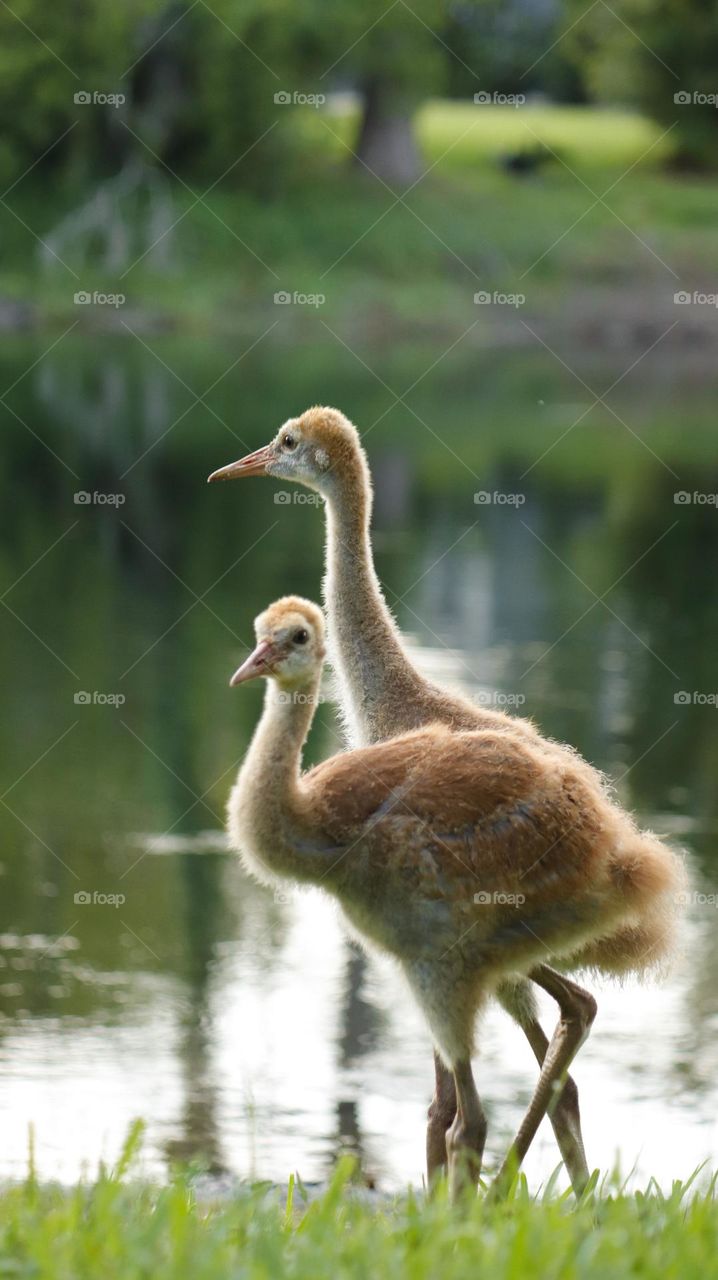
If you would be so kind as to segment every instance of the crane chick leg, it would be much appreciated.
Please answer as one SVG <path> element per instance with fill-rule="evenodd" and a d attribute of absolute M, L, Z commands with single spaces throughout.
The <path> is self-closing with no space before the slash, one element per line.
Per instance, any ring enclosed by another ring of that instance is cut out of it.
<path fill-rule="evenodd" d="M 447 1133 L 455 1117 L 457 1109 L 457 1101 L 454 1077 L 450 1069 L 445 1066 L 439 1054 L 435 1050 L 434 1055 L 435 1079 L 435 1089 L 433 1098 L 429 1107 L 426 1140 L 427 1180 L 429 1188 L 445 1169 L 447 1164 Z"/>
<path fill-rule="evenodd" d="M 576 1195 L 581 1195 L 589 1179 L 589 1173 L 581 1128 L 578 1089 L 572 1075 L 566 1074 L 563 1086 L 555 1100 L 553 1108 L 549 1105 L 548 1114 L 565 1167 Z M 537 1019 L 523 1028 L 539 1065 L 544 1063 L 549 1046 L 549 1040 Z"/>
<path fill-rule="evenodd" d="M 453 1070 L 457 1106 L 456 1115 L 446 1134 L 446 1148 L 448 1159 L 449 1194 L 452 1201 L 456 1200 L 468 1185 L 475 1189 L 479 1179 L 487 1130 L 487 1122 L 474 1081 L 470 1059 L 466 1058 L 455 1064 Z"/>
<path fill-rule="evenodd" d="M 560 1018 L 547 1048 L 539 1078 L 533 1097 L 515 1138 L 492 1186 L 492 1195 L 500 1194 L 506 1190 L 516 1171 L 520 1166 L 544 1116 L 553 1112 L 564 1085 L 566 1074 L 572 1060 L 589 1033 L 597 1008 L 594 998 L 582 988 L 545 965 L 541 965 L 530 972 L 530 977 L 559 1003 Z"/>
<path fill-rule="evenodd" d="M 588 1180 L 589 1174 L 582 1137 L 577 1086 L 571 1076 L 567 1075 L 562 1089 L 549 1116 L 561 1154 L 575 1193 L 580 1196 Z M 429 1187 L 445 1169 L 447 1162 L 446 1134 L 456 1114 L 456 1094 L 453 1075 L 435 1052 L 435 1092 L 429 1108 L 426 1140 L 427 1178 Z M 503 983 L 495 992 L 501 1004 L 523 1031 L 540 1066 L 542 1066 L 549 1046 L 549 1041 L 536 1015 L 533 999 L 526 999 L 528 984 L 524 981 Z"/>
<path fill-rule="evenodd" d="M 589 1174 L 581 1128 L 578 1089 L 571 1075 L 566 1075 L 564 1085 L 553 1106 L 549 1108 L 549 1117 L 565 1167 L 576 1195 L 580 1195 L 587 1184 Z M 538 1019 L 531 989 L 525 979 L 517 981 L 503 982 L 496 992 L 498 1000 L 525 1034 L 539 1066 L 543 1065 L 549 1045 L 549 1041 Z"/>

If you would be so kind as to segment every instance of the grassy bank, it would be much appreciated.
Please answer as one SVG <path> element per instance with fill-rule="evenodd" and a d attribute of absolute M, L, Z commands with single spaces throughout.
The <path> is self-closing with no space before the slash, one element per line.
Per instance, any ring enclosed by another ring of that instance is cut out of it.
<path fill-rule="evenodd" d="M 61 190 L 50 203 L 31 175 L 12 192 L 0 265 L 0 295 L 30 301 L 37 322 L 65 323 L 77 318 L 88 327 L 120 325 L 122 315 L 138 309 L 158 324 L 197 330 L 237 331 L 277 317 L 274 295 L 279 290 L 324 295 L 321 314 L 375 332 L 388 319 L 413 331 L 452 331 L 479 318 L 478 335 L 489 330 L 517 342 L 522 334 L 513 307 L 475 307 L 474 292 L 484 290 L 524 294 L 523 316 L 540 314 L 571 332 L 582 326 L 594 341 L 609 334 L 619 306 L 626 322 L 673 315 L 673 292 L 679 288 L 708 290 L 718 262 L 718 244 L 714 235 L 715 182 L 666 172 L 671 140 L 653 123 L 629 113 L 551 106 L 499 107 L 437 101 L 424 107 L 416 123 L 427 174 L 402 199 L 350 162 L 355 123 L 351 115 L 329 115 L 307 108 L 279 109 L 277 128 L 289 133 L 291 161 L 262 196 L 241 188 L 236 172 L 204 195 L 206 182 L 190 181 L 191 190 L 165 173 L 174 229 L 148 253 L 128 211 L 131 261 L 122 269 L 104 269 L 87 246 L 101 243 L 94 235 L 52 239 L 53 227 L 85 197 L 76 190 Z M 79 289 L 124 293 L 125 309 L 77 308 L 72 299 Z M 543 157 L 536 168 L 520 175 L 506 167 L 507 158 L 527 154 Z M 52 258 L 42 264 L 38 237 L 48 237 L 65 265 Z M 693 307 L 691 321 L 705 324 L 709 307 Z M 310 309 L 294 306 L 298 335 Z"/>
<path fill-rule="evenodd" d="M 259 1187 L 214 1206 L 197 1202 L 190 1182 L 180 1178 L 162 1190 L 125 1179 L 127 1167 L 70 1191 L 35 1186 L 33 1180 L 0 1195 L 0 1275 L 45 1280 L 93 1280 L 102 1275 L 118 1280 L 230 1280 L 281 1280 L 282 1276 L 313 1280 L 341 1280 L 345 1277 L 441 1280 L 521 1280 L 528 1275 L 565 1280 L 621 1280 L 628 1275 L 653 1280 L 689 1280 L 711 1274 L 718 1245 L 718 1213 L 712 1191 L 698 1193 L 677 1183 L 667 1197 L 656 1188 L 632 1195 L 609 1189 L 588 1193 L 580 1206 L 548 1189 L 542 1199 L 531 1199 L 522 1183 L 508 1202 L 493 1208 L 478 1199 L 452 1210 L 442 1197 L 430 1205 L 409 1195 L 378 1209 L 349 1190 L 351 1163 L 343 1163 L 323 1197 L 306 1204 L 300 1186 L 291 1187 L 286 1200 L 271 1189 Z"/>

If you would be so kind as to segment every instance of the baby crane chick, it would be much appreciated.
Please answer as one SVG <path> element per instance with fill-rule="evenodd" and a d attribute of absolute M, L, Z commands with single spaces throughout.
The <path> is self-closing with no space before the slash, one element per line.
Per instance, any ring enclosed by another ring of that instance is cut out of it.
<path fill-rule="evenodd" d="M 487 1127 L 470 1066 L 477 1015 L 497 984 L 511 976 L 527 975 L 560 1001 L 561 1013 L 532 1101 L 499 1176 L 501 1185 L 519 1164 L 593 1021 L 596 1003 L 588 993 L 547 967 L 549 959 L 574 968 L 586 963 L 610 971 L 643 970 L 669 947 L 673 896 L 681 880 L 680 862 L 666 845 L 636 827 L 631 817 L 611 800 L 596 773 L 571 754 L 549 756 L 523 734 L 491 729 L 454 731 L 439 723 L 335 757 L 302 774 L 301 751 L 314 715 L 325 652 L 324 618 L 317 605 L 290 595 L 269 606 L 255 621 L 257 647 L 232 678 L 231 685 L 267 677 L 264 710 L 229 800 L 229 835 L 246 868 L 262 882 L 288 879 L 321 887 L 339 902 L 351 926 L 369 946 L 395 957 L 426 1020 L 434 1043 L 454 1077 L 458 1107 L 446 1139 L 451 1194 L 479 1177 Z M 634 942 L 643 929 L 653 942 L 643 959 Z"/>

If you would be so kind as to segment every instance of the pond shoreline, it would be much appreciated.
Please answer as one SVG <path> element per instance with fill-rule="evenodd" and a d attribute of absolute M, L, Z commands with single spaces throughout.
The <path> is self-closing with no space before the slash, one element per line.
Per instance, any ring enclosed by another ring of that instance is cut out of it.
<path fill-rule="evenodd" d="M 671 332 L 672 351 L 709 371 L 715 367 L 714 347 L 718 326 L 718 307 L 676 304 L 672 291 L 654 285 L 640 290 L 621 288 L 594 290 L 588 301 L 585 291 L 563 292 L 559 300 L 549 296 L 542 307 L 527 306 L 504 308 L 476 305 L 469 309 L 464 298 L 461 310 L 439 309 L 429 317 L 411 318 L 383 306 L 362 304 L 362 298 L 342 297 L 338 315 L 325 309 L 347 340 L 361 342 L 368 350 L 380 349 L 388 342 L 450 342 L 460 337 L 464 345 L 475 350 L 532 348 L 539 338 L 551 345 L 558 343 L 575 351 L 587 347 L 595 353 L 625 352 L 627 356 L 641 355 Z M 291 314 L 259 297 L 251 298 L 239 317 L 220 307 L 208 312 L 128 304 L 115 307 L 96 305 L 61 305 L 31 295 L 21 299 L 0 295 L 0 335 L 56 334 L 72 327 L 79 335 L 124 336 L 129 332 L 145 336 L 197 336 L 209 339 L 251 339 L 281 324 L 281 341 L 296 347 L 313 340 L 316 327 L 302 314 Z"/>

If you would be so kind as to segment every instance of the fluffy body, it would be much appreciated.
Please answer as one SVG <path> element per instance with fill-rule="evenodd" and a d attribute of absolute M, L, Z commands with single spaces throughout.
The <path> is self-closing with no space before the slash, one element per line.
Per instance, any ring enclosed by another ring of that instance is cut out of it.
<path fill-rule="evenodd" d="M 509 736 L 517 746 L 524 743 L 543 756 L 547 780 L 552 770 L 570 770 L 582 778 L 588 794 L 602 795 L 608 804 L 604 778 L 575 751 L 542 735 L 529 719 L 479 706 L 468 698 L 443 689 L 424 677 L 411 662 L 383 593 L 374 568 L 370 534 L 372 491 L 370 469 L 356 427 L 336 408 L 316 406 L 284 424 L 265 453 L 264 474 L 300 483 L 319 492 L 326 501 L 327 531 L 324 594 L 327 616 L 327 649 L 339 686 L 339 701 L 350 746 L 376 744 L 426 725 L 441 724 L 459 732 L 487 730 Z M 676 914 L 669 889 L 658 908 L 583 947 L 576 947 L 569 956 L 557 951 L 551 954 L 565 969 L 588 969 L 615 977 L 662 967 L 674 946 Z M 684 872 L 676 856 L 658 839 L 646 833 L 640 838 L 651 845 L 656 859 L 670 869 L 669 881 L 678 890 Z M 499 997 L 512 1013 L 527 1011 L 534 1003 L 528 988 L 520 996 L 517 985 L 499 988 Z M 289 434 L 294 444 L 290 451 L 282 446 Z"/>
<path fill-rule="evenodd" d="M 269 682 L 264 712 L 229 803 L 229 833 L 247 868 L 262 881 L 283 878 L 319 885 L 339 901 L 351 925 L 372 945 L 393 956 L 401 965 L 445 1060 L 452 1065 L 470 1054 L 476 1015 L 483 1000 L 508 976 L 527 973 L 549 955 L 573 964 L 600 951 L 602 939 L 665 928 L 681 867 L 667 846 L 638 830 L 630 816 L 612 801 L 598 775 L 571 753 L 546 750 L 541 742 L 497 728 L 458 731 L 435 724 L 381 744 L 340 754 L 302 775 L 299 756 L 313 715 L 323 652 L 321 616 L 317 608 L 292 596 L 259 619 L 258 640 L 287 613 L 293 628 L 301 615 L 313 638 L 299 670 L 294 662 L 288 683 Z M 639 971 L 654 959 L 634 950 L 629 966 Z"/>

